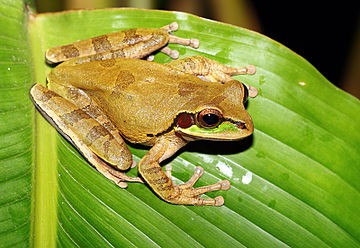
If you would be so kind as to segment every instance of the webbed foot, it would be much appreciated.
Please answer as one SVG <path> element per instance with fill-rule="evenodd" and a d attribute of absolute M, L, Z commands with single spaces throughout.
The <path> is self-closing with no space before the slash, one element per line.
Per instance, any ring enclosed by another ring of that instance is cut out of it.
<path fill-rule="evenodd" d="M 189 46 L 193 48 L 198 48 L 199 46 L 199 40 L 197 39 L 192 38 L 188 39 L 175 36 L 176 35 L 171 34 L 172 31 L 175 31 L 179 29 L 178 23 L 174 22 L 161 28 L 163 30 L 164 30 L 169 33 L 169 39 L 168 43 L 178 44 L 180 45 Z M 161 52 L 167 55 L 173 59 L 177 59 L 179 56 L 179 52 L 175 50 L 171 49 L 167 46 L 166 46 L 159 50 Z"/>
<path fill-rule="evenodd" d="M 227 180 L 220 181 L 214 184 L 204 186 L 196 188 L 193 187 L 200 177 L 203 175 L 204 171 L 202 167 L 196 167 L 195 171 L 193 175 L 186 183 L 178 185 L 174 185 L 175 195 L 170 195 L 168 201 L 175 204 L 195 205 L 199 206 L 203 205 L 214 206 L 220 206 L 224 204 L 224 200 L 222 196 L 220 196 L 213 198 L 202 198 L 198 196 L 210 192 L 220 190 L 228 190 L 230 187 L 230 182 Z M 166 173 L 169 177 L 171 174 L 169 169 L 167 166 Z"/>

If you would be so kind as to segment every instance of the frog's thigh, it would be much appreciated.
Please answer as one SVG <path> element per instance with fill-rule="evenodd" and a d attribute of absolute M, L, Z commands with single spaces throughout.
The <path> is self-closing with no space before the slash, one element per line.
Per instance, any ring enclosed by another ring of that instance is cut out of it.
<path fill-rule="evenodd" d="M 35 85 L 31 90 L 31 94 L 37 106 L 44 115 L 45 113 L 51 122 L 55 123 L 60 132 L 64 134 L 85 156 L 89 152 L 85 149 L 89 149 L 104 161 L 122 170 L 128 169 L 132 163 L 132 155 L 124 143 L 125 142 L 119 143 L 106 128 L 88 114 L 67 100 L 61 97 L 54 92 L 40 85 Z"/>
<path fill-rule="evenodd" d="M 55 83 L 50 84 L 52 89 L 60 95 L 68 100 L 81 109 L 93 118 L 111 134 L 118 144 L 125 147 L 126 145 L 124 141 L 121 137 L 118 130 L 115 126 L 107 116 L 101 109 L 83 90 L 76 88 L 62 85 Z M 118 152 L 115 149 L 114 153 Z"/>

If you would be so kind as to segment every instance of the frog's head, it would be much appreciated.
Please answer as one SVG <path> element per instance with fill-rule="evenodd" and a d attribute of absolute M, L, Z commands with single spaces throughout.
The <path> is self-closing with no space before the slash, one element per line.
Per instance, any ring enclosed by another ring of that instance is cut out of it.
<path fill-rule="evenodd" d="M 252 134 L 254 129 L 252 120 L 249 114 L 245 109 L 244 104 L 247 100 L 248 96 L 254 97 L 258 94 L 255 88 L 247 86 L 235 80 L 229 82 L 224 85 L 224 90 L 213 97 L 209 97 L 209 101 L 203 101 L 201 105 L 196 107 L 195 111 L 182 112 L 177 115 L 175 126 L 175 131 L 180 134 L 186 139 L 193 140 L 201 139 L 212 140 L 239 140 Z"/>

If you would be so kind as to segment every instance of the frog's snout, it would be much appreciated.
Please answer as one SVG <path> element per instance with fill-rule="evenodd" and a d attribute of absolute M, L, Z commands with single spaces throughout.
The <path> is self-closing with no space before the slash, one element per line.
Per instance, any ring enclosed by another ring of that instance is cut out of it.
<path fill-rule="evenodd" d="M 252 121 L 251 120 L 249 121 L 240 121 L 236 123 L 237 128 L 241 130 L 241 132 L 245 135 L 249 135 L 253 132 L 254 128 Z"/>

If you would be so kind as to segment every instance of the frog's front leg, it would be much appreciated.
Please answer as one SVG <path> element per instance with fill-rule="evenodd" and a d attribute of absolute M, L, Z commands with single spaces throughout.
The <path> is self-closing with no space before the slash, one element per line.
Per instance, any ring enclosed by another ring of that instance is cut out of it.
<path fill-rule="evenodd" d="M 127 148 L 124 142 L 119 142 L 104 125 L 102 125 L 85 111 L 54 92 L 36 83 L 31 89 L 30 93 L 35 105 L 44 116 L 51 123 L 62 133 L 64 137 L 70 141 L 96 169 L 106 177 L 114 182 L 120 187 L 124 188 L 128 185 L 124 181 L 135 182 L 143 182 L 140 178 L 133 178 L 128 176 L 124 173 L 117 170 L 112 166 L 115 166 L 123 171 L 132 165 L 132 156 L 130 152 Z"/>
<path fill-rule="evenodd" d="M 174 185 L 168 175 L 172 174 L 168 171 L 164 172 L 160 166 L 160 162 L 170 157 L 183 146 L 187 144 L 187 141 L 176 135 L 174 131 L 161 137 L 157 142 L 142 159 L 139 164 L 138 170 L 144 179 L 149 185 L 160 197 L 166 201 L 174 204 L 193 205 L 202 205 L 219 206 L 223 205 L 224 201 L 223 197 L 219 196 L 213 199 L 211 198 L 201 198 L 199 196 L 205 193 L 218 190 L 226 190 L 230 188 L 230 183 L 226 180 L 210 185 L 197 188 L 193 188 L 193 186 L 203 173 L 203 169 L 200 167 L 196 167 L 194 174 L 188 182 L 180 185 Z"/>

